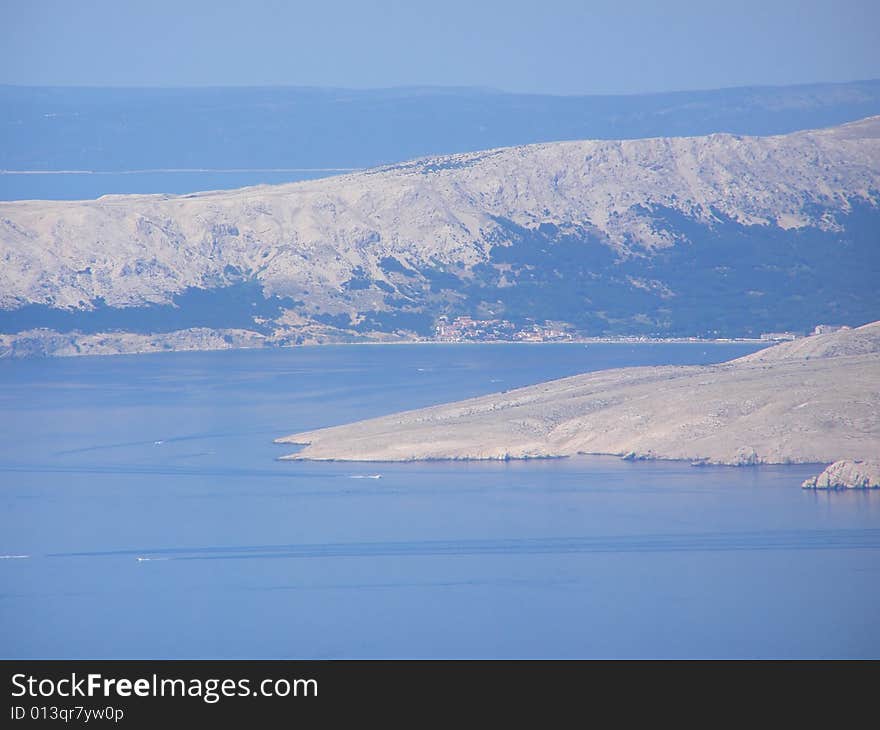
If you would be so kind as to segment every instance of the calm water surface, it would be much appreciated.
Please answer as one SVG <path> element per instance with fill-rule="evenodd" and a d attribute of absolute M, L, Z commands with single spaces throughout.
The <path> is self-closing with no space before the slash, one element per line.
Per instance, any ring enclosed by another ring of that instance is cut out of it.
<path fill-rule="evenodd" d="M 532 383 L 592 369 L 630 365 L 721 361 L 754 349 L 743 345 L 453 345 L 447 346 L 365 346 L 0 362 L 0 656 L 16 657 L 880 657 L 880 493 L 812 493 L 797 486 L 816 467 L 695 468 L 680 463 L 627 463 L 610 456 L 521 463 L 329 464 L 277 462 L 290 448 L 271 443 L 279 435 Z"/>

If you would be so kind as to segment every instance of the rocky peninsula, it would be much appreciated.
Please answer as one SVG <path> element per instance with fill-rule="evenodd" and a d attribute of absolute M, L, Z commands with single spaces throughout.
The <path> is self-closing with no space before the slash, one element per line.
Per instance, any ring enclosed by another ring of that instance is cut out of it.
<path fill-rule="evenodd" d="M 611 454 L 633 459 L 678 459 L 710 464 L 820 463 L 871 458 L 880 452 L 880 321 L 863 326 L 786 343 L 720 365 L 639 367 L 593 372 L 490 395 L 329 428 L 285 436 L 276 442 L 305 445 L 301 451 L 281 458 L 295 460 L 392 461 L 468 459 L 518 459 L 564 457 L 579 454 Z"/>

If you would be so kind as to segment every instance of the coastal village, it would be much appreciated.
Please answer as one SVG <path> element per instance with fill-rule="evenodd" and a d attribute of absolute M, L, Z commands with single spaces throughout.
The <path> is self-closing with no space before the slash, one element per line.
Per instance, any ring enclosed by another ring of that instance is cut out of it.
<path fill-rule="evenodd" d="M 659 338 L 648 336 L 583 337 L 572 326 L 564 322 L 530 323 L 520 327 L 507 319 L 475 319 L 470 316 L 460 316 L 452 318 L 442 316 L 435 322 L 433 340 L 437 342 L 457 343 L 470 342 L 567 342 L 587 340 L 594 341 L 631 341 L 636 342 L 651 341 Z M 818 324 L 810 333 L 786 331 L 761 333 L 757 340 L 764 342 L 782 342 L 796 340 L 808 334 L 827 334 L 848 329 L 850 327 L 825 324 Z M 700 341 L 703 337 L 671 338 L 671 339 L 691 341 Z"/>
<path fill-rule="evenodd" d="M 451 320 L 445 316 L 441 316 L 436 322 L 434 330 L 434 340 L 441 342 L 506 341 L 537 342 L 563 342 L 575 340 L 574 329 L 566 323 L 557 323 L 549 322 L 542 324 L 535 323 L 520 327 L 509 321 L 501 319 L 477 320 L 469 316 L 460 316 Z"/>

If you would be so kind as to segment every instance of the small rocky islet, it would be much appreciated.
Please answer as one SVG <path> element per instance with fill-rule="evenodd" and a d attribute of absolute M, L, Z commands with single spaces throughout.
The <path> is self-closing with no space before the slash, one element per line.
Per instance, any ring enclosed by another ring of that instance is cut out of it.
<path fill-rule="evenodd" d="M 820 474 L 804 481 L 801 486 L 806 489 L 880 489 L 880 460 L 840 460 L 830 465 Z"/>

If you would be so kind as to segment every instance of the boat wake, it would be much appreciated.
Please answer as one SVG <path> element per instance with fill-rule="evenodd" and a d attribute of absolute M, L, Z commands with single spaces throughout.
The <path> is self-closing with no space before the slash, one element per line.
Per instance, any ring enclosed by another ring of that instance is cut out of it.
<path fill-rule="evenodd" d="M 880 529 L 846 529 L 842 530 L 790 530 L 751 532 L 673 534 L 544 538 L 470 539 L 385 542 L 219 546 L 108 551 L 52 554 L 48 557 L 95 557 L 132 556 L 139 562 L 166 560 L 240 560 L 244 559 L 445 556 L 633 553 L 686 552 L 852 550 L 861 549 L 880 550 Z"/>

